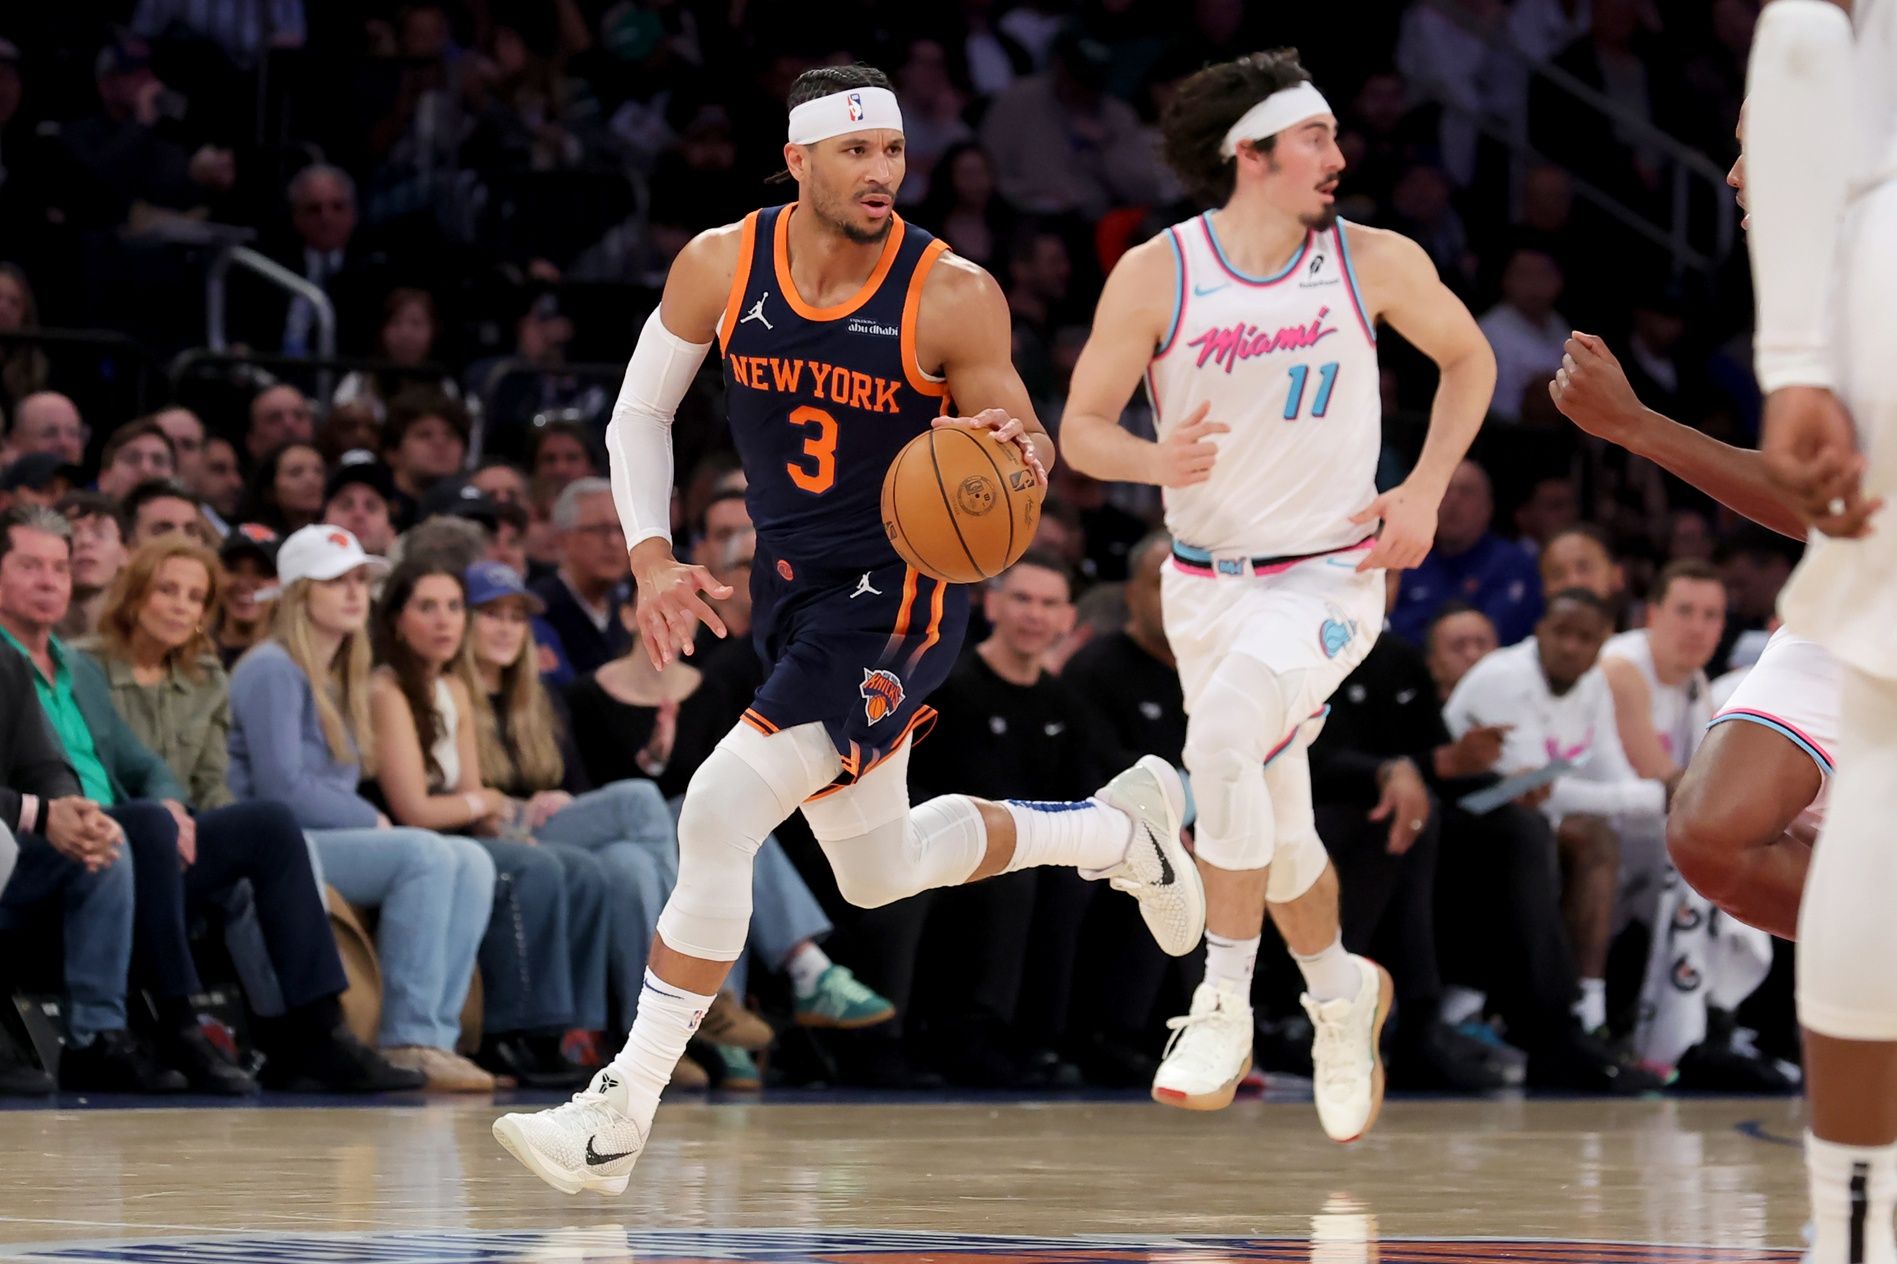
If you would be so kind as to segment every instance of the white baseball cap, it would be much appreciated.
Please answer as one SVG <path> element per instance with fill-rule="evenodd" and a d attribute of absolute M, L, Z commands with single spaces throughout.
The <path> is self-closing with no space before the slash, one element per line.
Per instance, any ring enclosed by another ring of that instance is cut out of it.
<path fill-rule="evenodd" d="M 277 553 L 277 579 L 284 586 L 303 579 L 322 581 L 334 580 L 360 567 L 368 567 L 372 575 L 378 577 L 387 573 L 391 566 L 386 559 L 367 554 L 353 534 L 342 527 L 325 524 L 316 524 L 299 529 L 284 540 Z"/>

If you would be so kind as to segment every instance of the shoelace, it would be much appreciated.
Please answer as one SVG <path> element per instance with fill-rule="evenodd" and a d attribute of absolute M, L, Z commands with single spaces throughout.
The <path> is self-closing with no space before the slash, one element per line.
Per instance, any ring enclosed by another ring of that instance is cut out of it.
<path fill-rule="evenodd" d="M 1319 1018 L 1316 1022 L 1316 1047 L 1314 1051 L 1314 1061 L 1320 1083 L 1332 1086 L 1346 1083 L 1360 1073 L 1357 1044 L 1345 1024 Z"/>
<path fill-rule="evenodd" d="M 1170 1055 L 1189 1030 L 1196 1028 L 1209 1028 L 1221 1022 L 1233 1022 L 1233 1016 L 1226 1013 L 1222 1008 L 1215 1007 L 1200 1013 L 1174 1017 L 1167 1020 L 1166 1026 L 1172 1033 L 1162 1053 L 1162 1060 Z"/>

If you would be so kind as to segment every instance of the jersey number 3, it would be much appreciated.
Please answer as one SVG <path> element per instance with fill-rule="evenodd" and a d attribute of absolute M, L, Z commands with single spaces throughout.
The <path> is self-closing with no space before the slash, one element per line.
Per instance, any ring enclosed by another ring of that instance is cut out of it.
<path fill-rule="evenodd" d="M 810 406 L 800 406 L 787 415 L 789 423 L 805 428 L 807 432 L 802 449 L 808 463 L 786 462 L 786 470 L 795 486 L 808 493 L 821 494 L 828 491 L 835 483 L 835 453 L 838 436 L 838 427 L 835 418 L 824 410 Z"/>
<path fill-rule="evenodd" d="M 1283 414 L 1284 420 L 1293 421 L 1299 419 L 1310 366 L 1298 364 L 1289 367 L 1291 382 Z M 1319 383 L 1312 405 L 1311 417 L 1322 418 L 1326 414 L 1339 368 L 1339 362 L 1328 362 L 1318 368 Z"/>

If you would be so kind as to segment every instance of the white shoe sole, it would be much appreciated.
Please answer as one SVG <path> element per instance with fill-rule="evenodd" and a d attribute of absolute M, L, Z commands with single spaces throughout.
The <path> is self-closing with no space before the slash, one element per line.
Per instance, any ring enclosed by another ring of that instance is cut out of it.
<path fill-rule="evenodd" d="M 1373 1061 L 1370 1110 L 1362 1126 L 1350 1136 L 1339 1137 L 1326 1131 L 1331 1138 L 1340 1144 L 1351 1144 L 1367 1134 L 1378 1120 L 1385 1093 L 1386 1074 L 1380 1051 L 1380 1036 L 1393 1005 L 1393 980 L 1387 969 L 1373 962 L 1380 989 L 1370 1035 Z"/>
<path fill-rule="evenodd" d="M 1248 1053 L 1236 1075 L 1223 1085 L 1206 1093 L 1191 1094 L 1178 1089 L 1163 1088 L 1155 1084 L 1151 1091 L 1152 1100 L 1162 1105 L 1192 1111 L 1216 1111 L 1229 1106 L 1235 1097 L 1237 1089 L 1253 1066 L 1253 1057 Z"/>
<path fill-rule="evenodd" d="M 1203 940 L 1206 912 L 1206 901 L 1202 880 L 1193 857 L 1180 840 L 1181 825 L 1180 812 L 1174 805 L 1184 800 L 1184 789 L 1176 770 L 1164 760 L 1154 755 L 1145 755 L 1133 767 L 1144 769 L 1159 783 L 1165 818 L 1158 839 L 1160 847 L 1175 875 L 1175 881 L 1169 891 L 1176 897 L 1183 898 L 1190 930 L 1189 936 L 1169 943 L 1148 922 L 1148 928 L 1161 950 L 1174 957 L 1190 954 Z"/>
<path fill-rule="evenodd" d="M 504 1149 L 531 1172 L 548 1185 L 565 1194 L 572 1195 L 584 1189 L 607 1195 L 622 1195 L 629 1185 L 629 1173 L 613 1177 L 599 1177 L 588 1174 L 577 1174 L 549 1163 L 530 1143 L 521 1125 L 511 1116 L 501 1116 L 492 1125 L 492 1133 Z"/>

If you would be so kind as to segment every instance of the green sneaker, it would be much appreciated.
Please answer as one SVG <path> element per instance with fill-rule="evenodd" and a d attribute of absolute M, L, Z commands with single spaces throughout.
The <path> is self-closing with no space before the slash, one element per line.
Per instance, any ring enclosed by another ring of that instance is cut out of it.
<path fill-rule="evenodd" d="M 755 1092 L 761 1090 L 762 1084 L 760 1070 L 750 1053 L 732 1046 L 714 1045 L 721 1073 L 717 1079 L 716 1088 L 725 1091 Z"/>
<path fill-rule="evenodd" d="M 855 1029 L 872 1026 L 890 1020 L 896 1014 L 893 1004 L 856 979 L 846 967 L 832 963 L 820 976 L 814 993 L 795 1000 L 795 1023 L 808 1028 Z"/>

